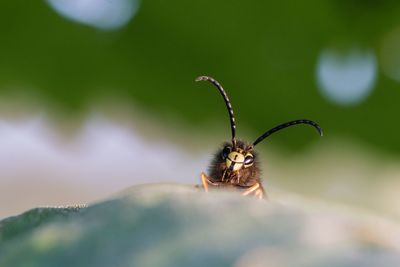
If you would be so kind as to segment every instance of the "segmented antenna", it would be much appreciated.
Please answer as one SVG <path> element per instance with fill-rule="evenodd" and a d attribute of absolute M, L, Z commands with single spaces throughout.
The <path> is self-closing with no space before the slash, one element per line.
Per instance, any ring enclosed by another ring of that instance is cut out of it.
<path fill-rule="evenodd" d="M 292 126 L 299 124 L 307 124 L 312 126 L 316 128 L 316 129 L 322 137 L 323 136 L 323 132 L 321 127 L 315 122 L 307 119 L 299 119 L 301 120 L 296 120 L 281 124 L 269 130 L 262 135 L 258 138 L 254 142 L 252 145 L 253 147 L 255 146 L 267 137 L 272 134 L 276 132 L 286 128 Z"/>
<path fill-rule="evenodd" d="M 232 143 L 234 147 L 236 144 L 235 134 L 236 130 L 236 126 L 233 109 L 229 99 L 225 91 L 219 82 L 212 78 L 213 77 L 205 76 L 200 76 L 196 78 L 195 81 L 208 81 L 212 83 L 219 91 L 224 99 L 225 103 L 227 107 L 230 119 L 232 136 Z"/>

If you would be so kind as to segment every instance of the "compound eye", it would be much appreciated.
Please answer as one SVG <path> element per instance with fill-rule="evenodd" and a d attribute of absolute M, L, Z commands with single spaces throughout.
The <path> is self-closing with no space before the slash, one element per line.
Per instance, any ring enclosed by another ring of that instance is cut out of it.
<path fill-rule="evenodd" d="M 254 157 L 251 155 L 247 155 L 245 158 L 244 163 L 247 167 L 252 165 L 254 161 Z"/>
<path fill-rule="evenodd" d="M 224 160 L 226 159 L 231 151 L 231 148 L 228 146 L 227 146 L 223 148 L 221 155 Z"/>

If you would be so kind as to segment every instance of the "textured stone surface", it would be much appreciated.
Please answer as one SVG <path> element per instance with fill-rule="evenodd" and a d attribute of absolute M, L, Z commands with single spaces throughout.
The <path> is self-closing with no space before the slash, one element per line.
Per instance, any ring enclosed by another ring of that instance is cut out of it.
<path fill-rule="evenodd" d="M 233 193 L 213 193 L 207 194 L 197 191 L 191 187 L 174 185 L 145 185 L 131 188 L 113 198 L 86 208 L 36 209 L 15 217 L 9 218 L 0 222 L 0 266 L 94 266 L 98 267 L 119 266 L 267 266 L 400 266 L 400 230 L 396 223 L 351 211 L 346 211 L 322 205 L 284 205 L 271 202 L 241 197 Z"/>

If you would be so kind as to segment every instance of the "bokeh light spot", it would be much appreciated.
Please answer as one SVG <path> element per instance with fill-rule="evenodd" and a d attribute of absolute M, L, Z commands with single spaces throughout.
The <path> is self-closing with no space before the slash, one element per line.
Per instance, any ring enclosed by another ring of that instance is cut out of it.
<path fill-rule="evenodd" d="M 376 58 L 372 50 L 353 49 L 344 53 L 341 51 L 330 49 L 326 49 L 321 52 L 318 60 L 316 72 L 317 80 L 320 91 L 328 100 L 336 104 L 343 105 L 353 105 L 362 102 L 371 92 L 375 85 L 377 73 Z"/>
<path fill-rule="evenodd" d="M 59 14 L 71 20 L 100 29 L 107 30 L 114 30 L 126 25 L 135 14 L 139 6 L 139 0 L 47 0 L 48 4 Z"/>

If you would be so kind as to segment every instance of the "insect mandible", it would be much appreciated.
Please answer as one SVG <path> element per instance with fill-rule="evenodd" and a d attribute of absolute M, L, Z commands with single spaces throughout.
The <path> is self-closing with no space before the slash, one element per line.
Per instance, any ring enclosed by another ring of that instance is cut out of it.
<path fill-rule="evenodd" d="M 252 143 L 248 143 L 236 139 L 236 124 L 233 109 L 230 101 L 225 91 L 219 82 L 208 76 L 200 76 L 194 81 L 209 81 L 218 89 L 224 100 L 229 114 L 232 138 L 230 142 L 225 142 L 221 148 L 217 152 L 212 160 L 208 172 L 209 176 L 203 172 L 201 174 L 201 180 L 203 188 L 207 193 L 210 187 L 221 188 L 230 188 L 239 190 L 243 196 L 251 195 L 263 199 L 266 195 L 260 179 L 260 170 L 258 165 L 257 156 L 253 148 L 267 137 L 276 132 L 291 126 L 302 124 L 313 126 L 322 137 L 323 133 L 321 127 L 314 121 L 306 119 L 293 120 L 279 125 L 267 131 L 259 137 Z"/>

